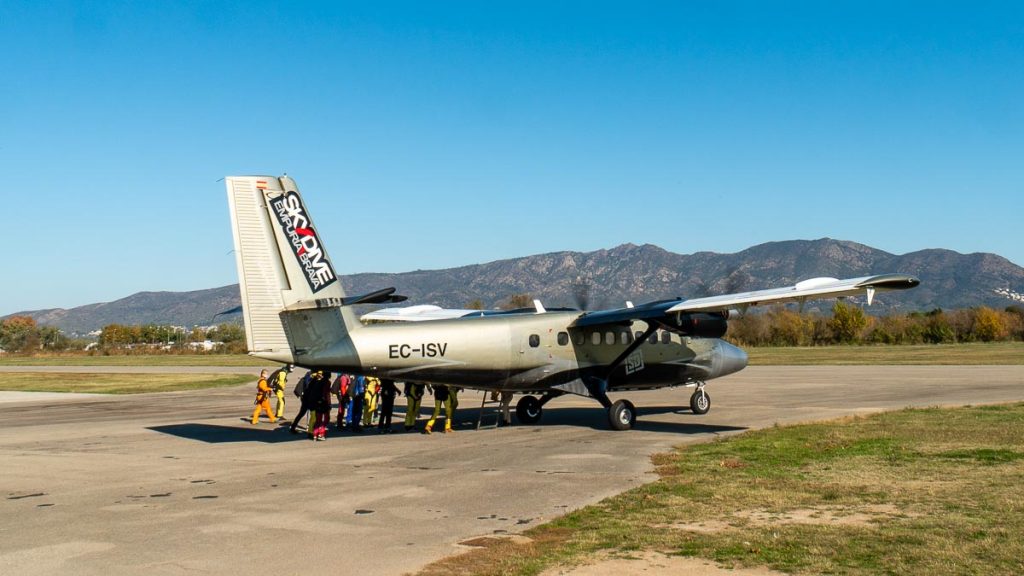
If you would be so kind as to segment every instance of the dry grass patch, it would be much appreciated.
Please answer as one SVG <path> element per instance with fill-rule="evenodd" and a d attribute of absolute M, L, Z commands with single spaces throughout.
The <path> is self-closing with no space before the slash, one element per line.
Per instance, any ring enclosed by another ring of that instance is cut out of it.
<path fill-rule="evenodd" d="M 949 409 L 917 409 L 751 432 L 712 443 L 688 446 L 653 458 L 661 479 L 567 515 L 525 533 L 535 541 L 525 546 L 497 546 L 460 556 L 455 562 L 469 569 L 455 574 L 538 574 L 550 566 L 574 567 L 602 558 L 641 555 L 650 551 L 712 560 L 724 567 L 764 567 L 790 573 L 889 574 L 1024 574 L 1024 490 L 1024 404 Z M 433 574 L 452 573 L 446 560 L 433 566 Z"/>
<path fill-rule="evenodd" d="M 4 373 L 0 379 L 0 389 L 10 391 L 98 393 L 125 394 L 175 391 L 232 386 L 255 381 L 254 377 L 245 375 L 201 374 L 117 374 L 95 373 Z"/>

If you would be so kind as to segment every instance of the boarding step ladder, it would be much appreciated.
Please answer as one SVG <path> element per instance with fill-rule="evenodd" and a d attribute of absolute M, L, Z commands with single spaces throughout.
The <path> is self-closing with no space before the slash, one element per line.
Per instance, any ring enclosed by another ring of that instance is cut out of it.
<path fill-rule="evenodd" d="M 487 428 L 497 428 L 501 420 L 500 399 L 500 393 L 495 397 L 491 391 L 483 391 L 481 404 L 476 425 L 476 429 Z M 484 424 L 485 418 L 489 419 L 493 415 L 493 424 Z"/>

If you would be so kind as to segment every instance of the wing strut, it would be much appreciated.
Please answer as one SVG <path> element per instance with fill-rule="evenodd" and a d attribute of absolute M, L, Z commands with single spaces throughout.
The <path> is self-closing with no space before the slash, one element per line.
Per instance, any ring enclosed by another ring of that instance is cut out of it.
<path fill-rule="evenodd" d="M 646 323 L 648 327 L 643 333 L 641 337 L 635 339 L 618 357 L 605 367 L 604 372 L 600 377 L 596 376 L 589 376 L 583 379 L 584 384 L 591 396 L 598 400 L 606 409 L 610 409 L 612 404 L 607 395 L 608 382 L 614 370 L 618 367 L 657 330 L 658 326 L 656 322 L 648 320 Z"/>

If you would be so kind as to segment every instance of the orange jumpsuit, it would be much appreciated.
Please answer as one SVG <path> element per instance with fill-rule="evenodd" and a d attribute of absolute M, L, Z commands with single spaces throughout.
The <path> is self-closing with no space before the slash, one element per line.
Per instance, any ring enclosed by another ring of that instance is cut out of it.
<path fill-rule="evenodd" d="M 257 424 L 261 410 L 265 411 L 271 423 L 275 423 L 276 419 L 274 414 L 271 410 L 269 399 L 271 395 L 272 391 L 265 378 L 260 378 L 258 382 L 258 388 L 254 406 L 256 406 L 252 415 L 251 424 Z"/>

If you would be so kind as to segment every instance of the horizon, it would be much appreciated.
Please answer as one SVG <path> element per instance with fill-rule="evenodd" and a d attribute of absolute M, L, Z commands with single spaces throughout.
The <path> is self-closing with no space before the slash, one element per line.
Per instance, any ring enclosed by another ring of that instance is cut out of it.
<path fill-rule="evenodd" d="M 470 266 L 483 266 L 499 262 L 568 252 L 580 254 L 586 254 L 602 251 L 609 251 L 626 246 L 650 246 L 682 256 L 690 256 L 702 252 L 724 255 L 737 254 L 767 244 L 798 242 L 812 242 L 831 241 L 841 243 L 852 243 L 875 250 L 882 250 L 856 241 L 830 238 L 819 238 L 815 239 L 798 239 L 770 241 L 755 245 L 733 252 L 720 252 L 701 250 L 684 254 L 672 251 L 653 243 L 637 244 L 628 242 L 607 248 L 601 248 L 589 251 L 557 250 L 535 254 L 511 257 L 470 264 L 460 264 L 445 268 L 429 268 L 392 272 L 369 271 L 340 274 L 342 278 L 367 274 L 405 274 L 419 272 L 431 272 Z M 213 291 L 238 285 L 237 281 L 210 287 L 180 290 L 145 289 L 123 295 L 104 301 L 86 303 L 74 306 L 56 306 L 33 309 L 26 309 L 8 312 L 0 312 L 0 318 L 21 314 L 26 314 L 52 310 L 68 310 L 85 306 L 109 304 L 141 294 L 150 293 L 184 293 Z M 994 253 L 963 253 L 943 248 L 925 248 L 925 249 L 899 254 L 882 251 L 898 257 L 922 251 L 939 250 L 952 252 L 961 256 L 976 254 L 987 254 L 1003 257 Z M 886 273 L 895 271 L 875 271 L 879 273 Z M 1019 267 L 1019 265 L 1007 259 L 1012 264 Z"/>
<path fill-rule="evenodd" d="M 291 174 L 297 181 L 339 274 L 441 269 L 557 251 L 589 252 L 627 243 L 652 244 L 681 255 L 704 251 L 732 253 L 779 238 L 844 238 L 897 255 L 938 247 L 963 254 L 992 253 L 1024 265 L 1024 238 L 1017 223 L 1024 206 L 1024 41 L 1020 31 L 1024 5 L 975 3 L 791 2 L 783 9 L 743 0 L 729 4 L 642 2 L 626 6 L 597 2 L 477 4 L 396 2 L 385 5 L 316 2 L 285 6 L 269 2 L 141 3 L 9 0 L 0 23 L 0 45 L 6 82 L 0 99 L 0 164 L 11 199 L 9 225 L 0 228 L 9 281 L 0 284 L 0 309 L 24 311 L 107 302 L 158 286 L 177 293 L 238 282 L 222 177 L 234 174 Z"/>

